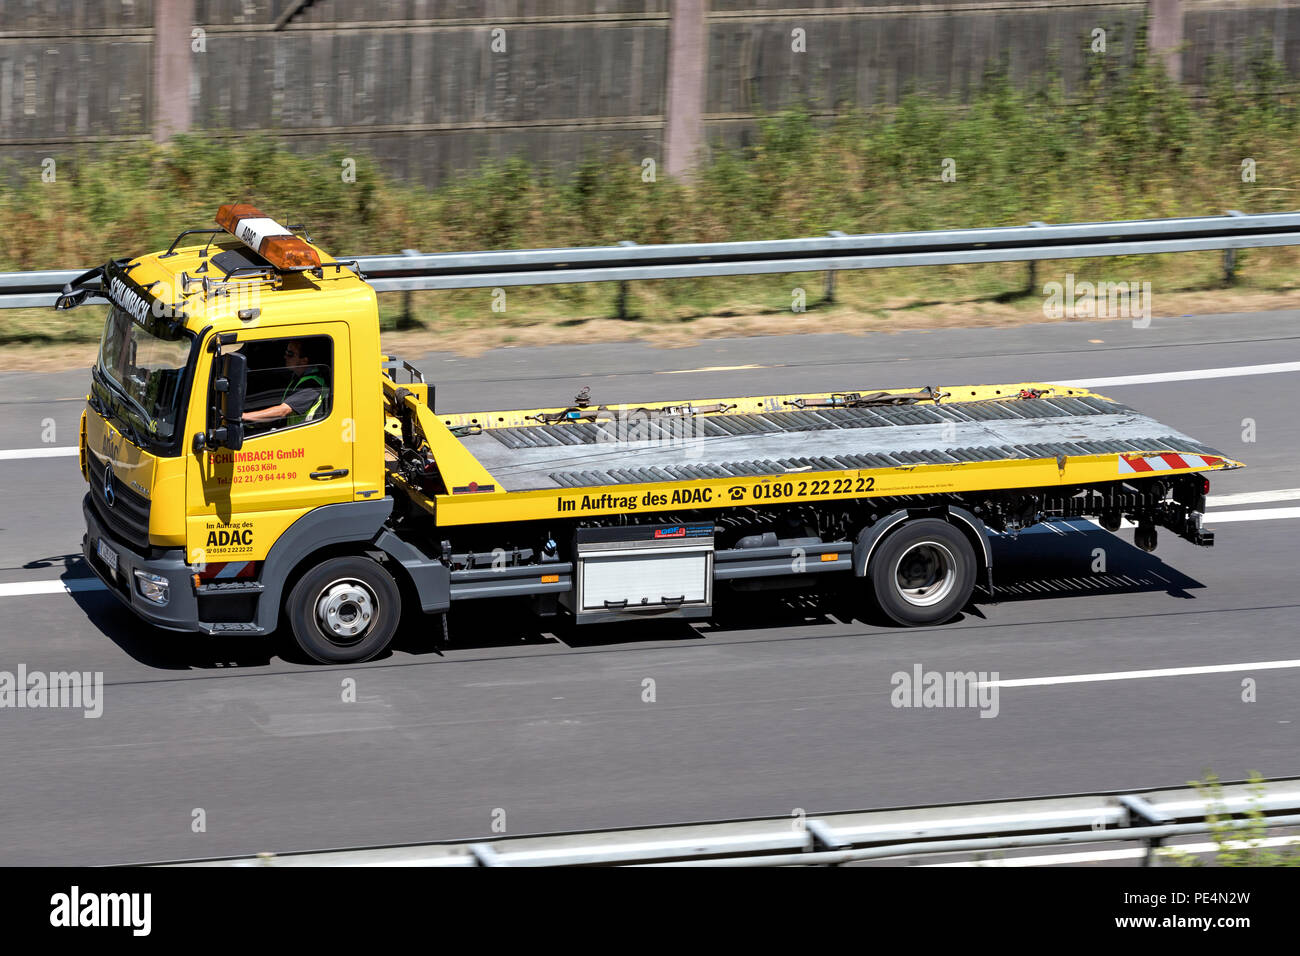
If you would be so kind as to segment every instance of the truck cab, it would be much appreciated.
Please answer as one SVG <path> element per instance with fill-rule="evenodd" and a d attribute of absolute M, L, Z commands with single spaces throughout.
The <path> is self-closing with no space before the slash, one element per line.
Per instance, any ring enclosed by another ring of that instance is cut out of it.
<path fill-rule="evenodd" d="M 257 572 L 288 531 L 327 548 L 332 529 L 379 525 L 386 515 L 382 431 L 382 395 L 376 296 L 354 265 L 333 261 L 307 240 L 247 207 L 227 206 L 217 216 L 222 228 L 185 232 L 165 251 L 110 263 L 74 282 L 59 302 L 68 309 L 91 293 L 107 299 L 109 306 L 81 427 L 80 464 L 90 489 L 83 502 L 87 531 L 82 547 L 92 568 L 137 614 L 160 627 L 212 633 L 263 633 L 276 628 L 281 581 Z M 84 288 L 96 277 L 98 290 Z"/>

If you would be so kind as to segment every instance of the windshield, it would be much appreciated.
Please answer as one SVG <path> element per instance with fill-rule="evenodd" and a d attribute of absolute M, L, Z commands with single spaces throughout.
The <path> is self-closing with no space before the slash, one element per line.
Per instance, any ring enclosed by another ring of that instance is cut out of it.
<path fill-rule="evenodd" d="M 181 398 L 185 374 L 193 340 L 182 333 L 173 338 L 159 338 L 133 321 L 130 315 L 114 305 L 108 315 L 100 345 L 98 368 L 123 406 L 123 414 L 129 416 L 131 428 L 138 438 L 157 444 L 169 445 L 180 426 Z"/>

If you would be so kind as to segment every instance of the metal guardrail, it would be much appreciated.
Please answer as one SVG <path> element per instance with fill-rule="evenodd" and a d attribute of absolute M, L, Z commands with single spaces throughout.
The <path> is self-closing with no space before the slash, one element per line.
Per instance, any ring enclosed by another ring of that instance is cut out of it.
<path fill-rule="evenodd" d="M 332 865 L 469 867 L 480 866 L 597 866 L 602 865 L 697 866 L 780 866 L 831 865 L 878 860 L 976 854 L 1044 846 L 1141 842 L 1146 846 L 1146 866 L 1158 862 L 1157 851 L 1170 838 L 1212 832 L 1206 814 L 1222 816 L 1221 826 L 1241 830 L 1251 824 L 1243 814 L 1258 810 L 1269 829 L 1300 827 L 1300 778 L 1261 785 L 1236 784 L 1224 786 L 1218 798 L 1208 801 L 1192 788 L 1124 794 L 1095 794 L 969 805 L 818 815 L 648 829 L 287 854 L 165 864 L 187 866 L 325 866 Z"/>
<path fill-rule="evenodd" d="M 349 256 L 340 259 L 354 259 L 378 293 L 552 284 L 793 273 L 1080 258 L 1223 250 L 1228 275 L 1235 266 L 1235 249 L 1300 244 L 1300 213 L 1241 214 L 1233 211 L 1223 216 L 1053 225 L 1037 223 L 1028 226 L 848 236 L 836 233 L 823 237 L 745 242 L 642 245 L 425 254 L 410 249 L 399 255 Z M 63 285 L 85 270 L 48 271 L 0 274 L 0 308 L 50 307 Z"/>

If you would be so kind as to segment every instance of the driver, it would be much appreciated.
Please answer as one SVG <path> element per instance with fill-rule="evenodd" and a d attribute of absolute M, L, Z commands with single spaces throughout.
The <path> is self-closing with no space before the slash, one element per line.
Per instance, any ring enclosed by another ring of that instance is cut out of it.
<path fill-rule="evenodd" d="M 242 420 L 252 422 L 265 422 L 285 419 L 283 427 L 290 427 L 315 420 L 328 410 L 329 392 L 327 367 L 320 365 L 321 339 L 294 339 L 286 342 L 284 361 L 292 376 L 279 403 L 269 407 L 243 413 Z"/>

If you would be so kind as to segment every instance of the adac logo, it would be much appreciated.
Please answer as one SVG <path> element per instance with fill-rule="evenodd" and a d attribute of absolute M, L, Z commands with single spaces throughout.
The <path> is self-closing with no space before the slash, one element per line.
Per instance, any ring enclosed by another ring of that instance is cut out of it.
<path fill-rule="evenodd" d="M 209 531 L 206 545 L 208 549 L 231 547 L 240 545 L 251 546 L 254 540 L 253 531 L 249 529 L 241 530 L 222 529 Z"/>
<path fill-rule="evenodd" d="M 115 493 L 113 485 L 113 474 L 111 464 L 106 462 L 103 479 L 103 492 L 106 503 L 110 508 L 115 504 Z"/>

